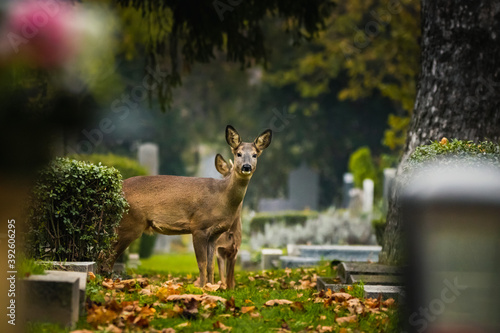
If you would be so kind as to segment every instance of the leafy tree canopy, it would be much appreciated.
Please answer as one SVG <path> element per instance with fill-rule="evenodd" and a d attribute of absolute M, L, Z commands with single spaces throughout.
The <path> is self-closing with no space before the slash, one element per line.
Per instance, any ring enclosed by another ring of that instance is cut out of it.
<path fill-rule="evenodd" d="M 139 30 L 147 29 L 148 34 L 136 35 L 143 43 L 148 56 L 148 65 L 155 66 L 169 67 L 169 73 L 156 90 L 161 106 L 169 105 L 172 100 L 172 88 L 181 84 L 181 70 L 188 70 L 196 62 L 206 63 L 214 59 L 217 52 L 223 52 L 229 61 L 239 62 L 243 68 L 254 63 L 265 63 L 267 55 L 264 45 L 265 34 L 261 26 L 263 18 L 269 15 L 277 16 L 284 20 L 286 30 L 297 40 L 310 38 L 324 27 L 324 23 L 330 14 L 333 4 L 330 0 L 299 0 L 295 1 L 277 0 L 254 0 L 250 1 L 234 0 L 210 0 L 190 1 L 168 0 L 115 0 L 125 8 L 133 8 L 141 14 Z M 128 13 L 126 17 L 130 20 L 137 20 L 136 15 Z M 134 25 L 138 28 L 137 21 Z"/>

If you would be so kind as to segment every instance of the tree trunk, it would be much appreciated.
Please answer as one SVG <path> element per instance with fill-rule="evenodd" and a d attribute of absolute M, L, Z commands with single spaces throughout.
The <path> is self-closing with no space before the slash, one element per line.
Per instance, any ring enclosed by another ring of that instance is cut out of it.
<path fill-rule="evenodd" d="M 480 0 L 455 1 L 450 0 L 422 0 L 421 75 L 411 122 L 407 137 L 406 147 L 398 171 L 400 173 L 405 162 L 417 146 L 439 140 L 443 137 L 477 141 L 487 140 L 499 142 L 500 136 L 500 1 Z M 390 201 L 382 253 L 380 259 L 383 263 L 398 264 L 403 260 L 401 249 L 401 219 L 398 199 L 401 188 L 396 185 Z"/>

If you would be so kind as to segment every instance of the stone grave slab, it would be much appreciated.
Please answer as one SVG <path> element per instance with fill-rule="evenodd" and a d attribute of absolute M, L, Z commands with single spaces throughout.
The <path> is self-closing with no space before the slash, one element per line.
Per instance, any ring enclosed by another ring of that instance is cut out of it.
<path fill-rule="evenodd" d="M 74 275 L 54 275 L 49 274 L 45 275 L 33 275 L 20 281 L 23 304 L 24 320 L 33 321 L 45 321 L 57 323 L 67 327 L 73 327 L 78 320 L 79 316 L 80 302 L 80 278 Z"/>
<path fill-rule="evenodd" d="M 355 274 L 370 275 L 394 275 L 401 276 L 403 273 L 403 268 L 401 267 L 384 265 L 380 264 L 372 263 L 345 262 L 341 262 L 337 267 L 337 274 L 343 282 L 347 282 L 349 278 L 349 275 Z"/>
<path fill-rule="evenodd" d="M 86 292 L 86 288 L 88 273 L 82 272 L 62 271 L 48 270 L 44 272 L 46 273 L 46 275 L 53 277 L 65 277 L 63 276 L 71 277 L 75 277 L 79 278 L 79 283 L 80 303 L 80 310 L 83 311 L 85 307 Z"/>
<path fill-rule="evenodd" d="M 382 295 L 382 299 L 392 298 L 397 301 L 401 303 L 405 303 L 405 296 L 403 287 L 399 286 L 374 285 L 373 285 L 364 285 L 364 298 L 377 298 Z"/>
<path fill-rule="evenodd" d="M 347 290 L 347 288 L 352 285 L 346 284 L 344 284 L 340 283 L 338 279 L 330 277 L 318 277 L 317 280 L 317 289 L 318 291 L 325 290 L 325 291 L 329 289 L 333 291 L 334 292 L 338 292 L 342 289 Z"/>
<path fill-rule="evenodd" d="M 273 269 L 277 268 L 278 265 L 275 263 L 280 261 L 280 257 L 283 253 L 283 251 L 279 249 L 262 249 L 261 252 L 261 269 L 264 270 L 269 269 Z"/>
<path fill-rule="evenodd" d="M 292 256 L 280 256 L 279 259 L 281 263 L 281 268 L 291 268 L 308 267 L 315 266 L 319 264 L 321 259 L 319 258 L 300 257 Z"/>
<path fill-rule="evenodd" d="M 354 274 L 350 274 L 347 280 L 347 283 L 352 284 L 362 282 L 366 285 L 380 285 L 399 286 L 403 285 L 403 281 L 401 277 L 393 275 L 372 275 Z"/>
<path fill-rule="evenodd" d="M 401 303 L 404 303 L 405 297 L 404 288 L 400 286 L 374 285 L 364 285 L 364 298 L 377 298 L 381 295 L 382 299 L 392 298 Z M 330 289 L 334 292 L 338 292 L 342 290 L 340 289 L 347 290 L 348 286 L 352 286 L 352 284 L 335 283 L 339 280 L 334 279 L 330 277 L 318 277 L 317 282 L 317 291 Z"/>
<path fill-rule="evenodd" d="M 88 272 L 96 273 L 96 263 L 94 262 L 83 262 L 85 261 L 79 262 L 70 262 L 50 261 L 42 261 L 39 263 L 44 264 L 49 264 L 53 265 L 52 270 L 72 271 L 90 273 Z"/>
<path fill-rule="evenodd" d="M 355 245 L 305 245 L 299 246 L 300 256 L 302 257 L 315 258 L 327 260 L 332 260 L 364 262 L 371 261 L 375 262 L 378 261 L 378 256 L 381 250 L 381 246 Z"/>

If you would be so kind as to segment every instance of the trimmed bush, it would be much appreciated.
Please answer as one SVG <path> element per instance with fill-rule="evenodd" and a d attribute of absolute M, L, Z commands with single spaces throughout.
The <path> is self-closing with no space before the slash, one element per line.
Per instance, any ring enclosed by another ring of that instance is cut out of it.
<path fill-rule="evenodd" d="M 263 232 L 265 224 L 283 223 L 287 226 L 293 226 L 299 224 L 303 226 L 309 218 L 318 218 L 318 212 L 314 211 L 285 211 L 283 212 L 270 213 L 268 212 L 262 213 L 258 213 L 254 216 L 250 222 L 250 230 L 253 232 L 259 231 Z"/>
<path fill-rule="evenodd" d="M 122 178 L 117 169 L 84 162 L 62 158 L 58 158 L 41 172 L 34 188 L 28 219 L 27 250 L 29 256 L 38 259 L 68 261 L 96 261 L 99 268 L 110 255 L 113 243 L 116 239 L 116 228 L 126 210 L 128 205 L 122 194 Z"/>
<path fill-rule="evenodd" d="M 143 166 L 136 160 L 123 156 L 111 154 L 93 154 L 89 155 L 75 155 L 70 157 L 77 160 L 84 161 L 96 164 L 102 163 L 103 165 L 116 168 L 121 174 L 124 180 L 125 179 L 136 176 L 147 175 L 148 173 L 147 169 Z"/>
<path fill-rule="evenodd" d="M 349 170 L 353 175 L 355 187 L 359 188 L 363 188 L 363 180 L 368 178 L 373 180 L 377 186 L 378 184 L 377 171 L 372 158 L 370 149 L 367 147 L 361 147 L 351 154 L 349 161 Z"/>
<path fill-rule="evenodd" d="M 477 144 L 472 141 L 464 141 L 456 139 L 449 141 L 444 137 L 440 142 L 434 141 L 428 145 L 424 145 L 417 147 L 408 160 L 405 169 L 407 171 L 419 166 L 425 162 L 438 162 L 444 166 L 447 164 L 451 166 L 455 165 L 455 160 L 446 158 L 451 157 L 459 158 L 462 162 L 471 166 L 479 165 L 484 163 L 492 165 L 500 166 L 500 146 L 496 143 L 484 141 Z"/>

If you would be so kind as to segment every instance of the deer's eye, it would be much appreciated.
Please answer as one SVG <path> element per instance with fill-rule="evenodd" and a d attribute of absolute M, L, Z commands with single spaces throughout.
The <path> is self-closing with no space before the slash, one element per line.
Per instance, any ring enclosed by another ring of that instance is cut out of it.
<path fill-rule="evenodd" d="M 258 156 L 255 154 L 253 154 L 252 157 L 255 158 Z"/>
<path fill-rule="evenodd" d="M 237 156 L 240 157 L 243 155 L 241 153 L 237 153 Z"/>

